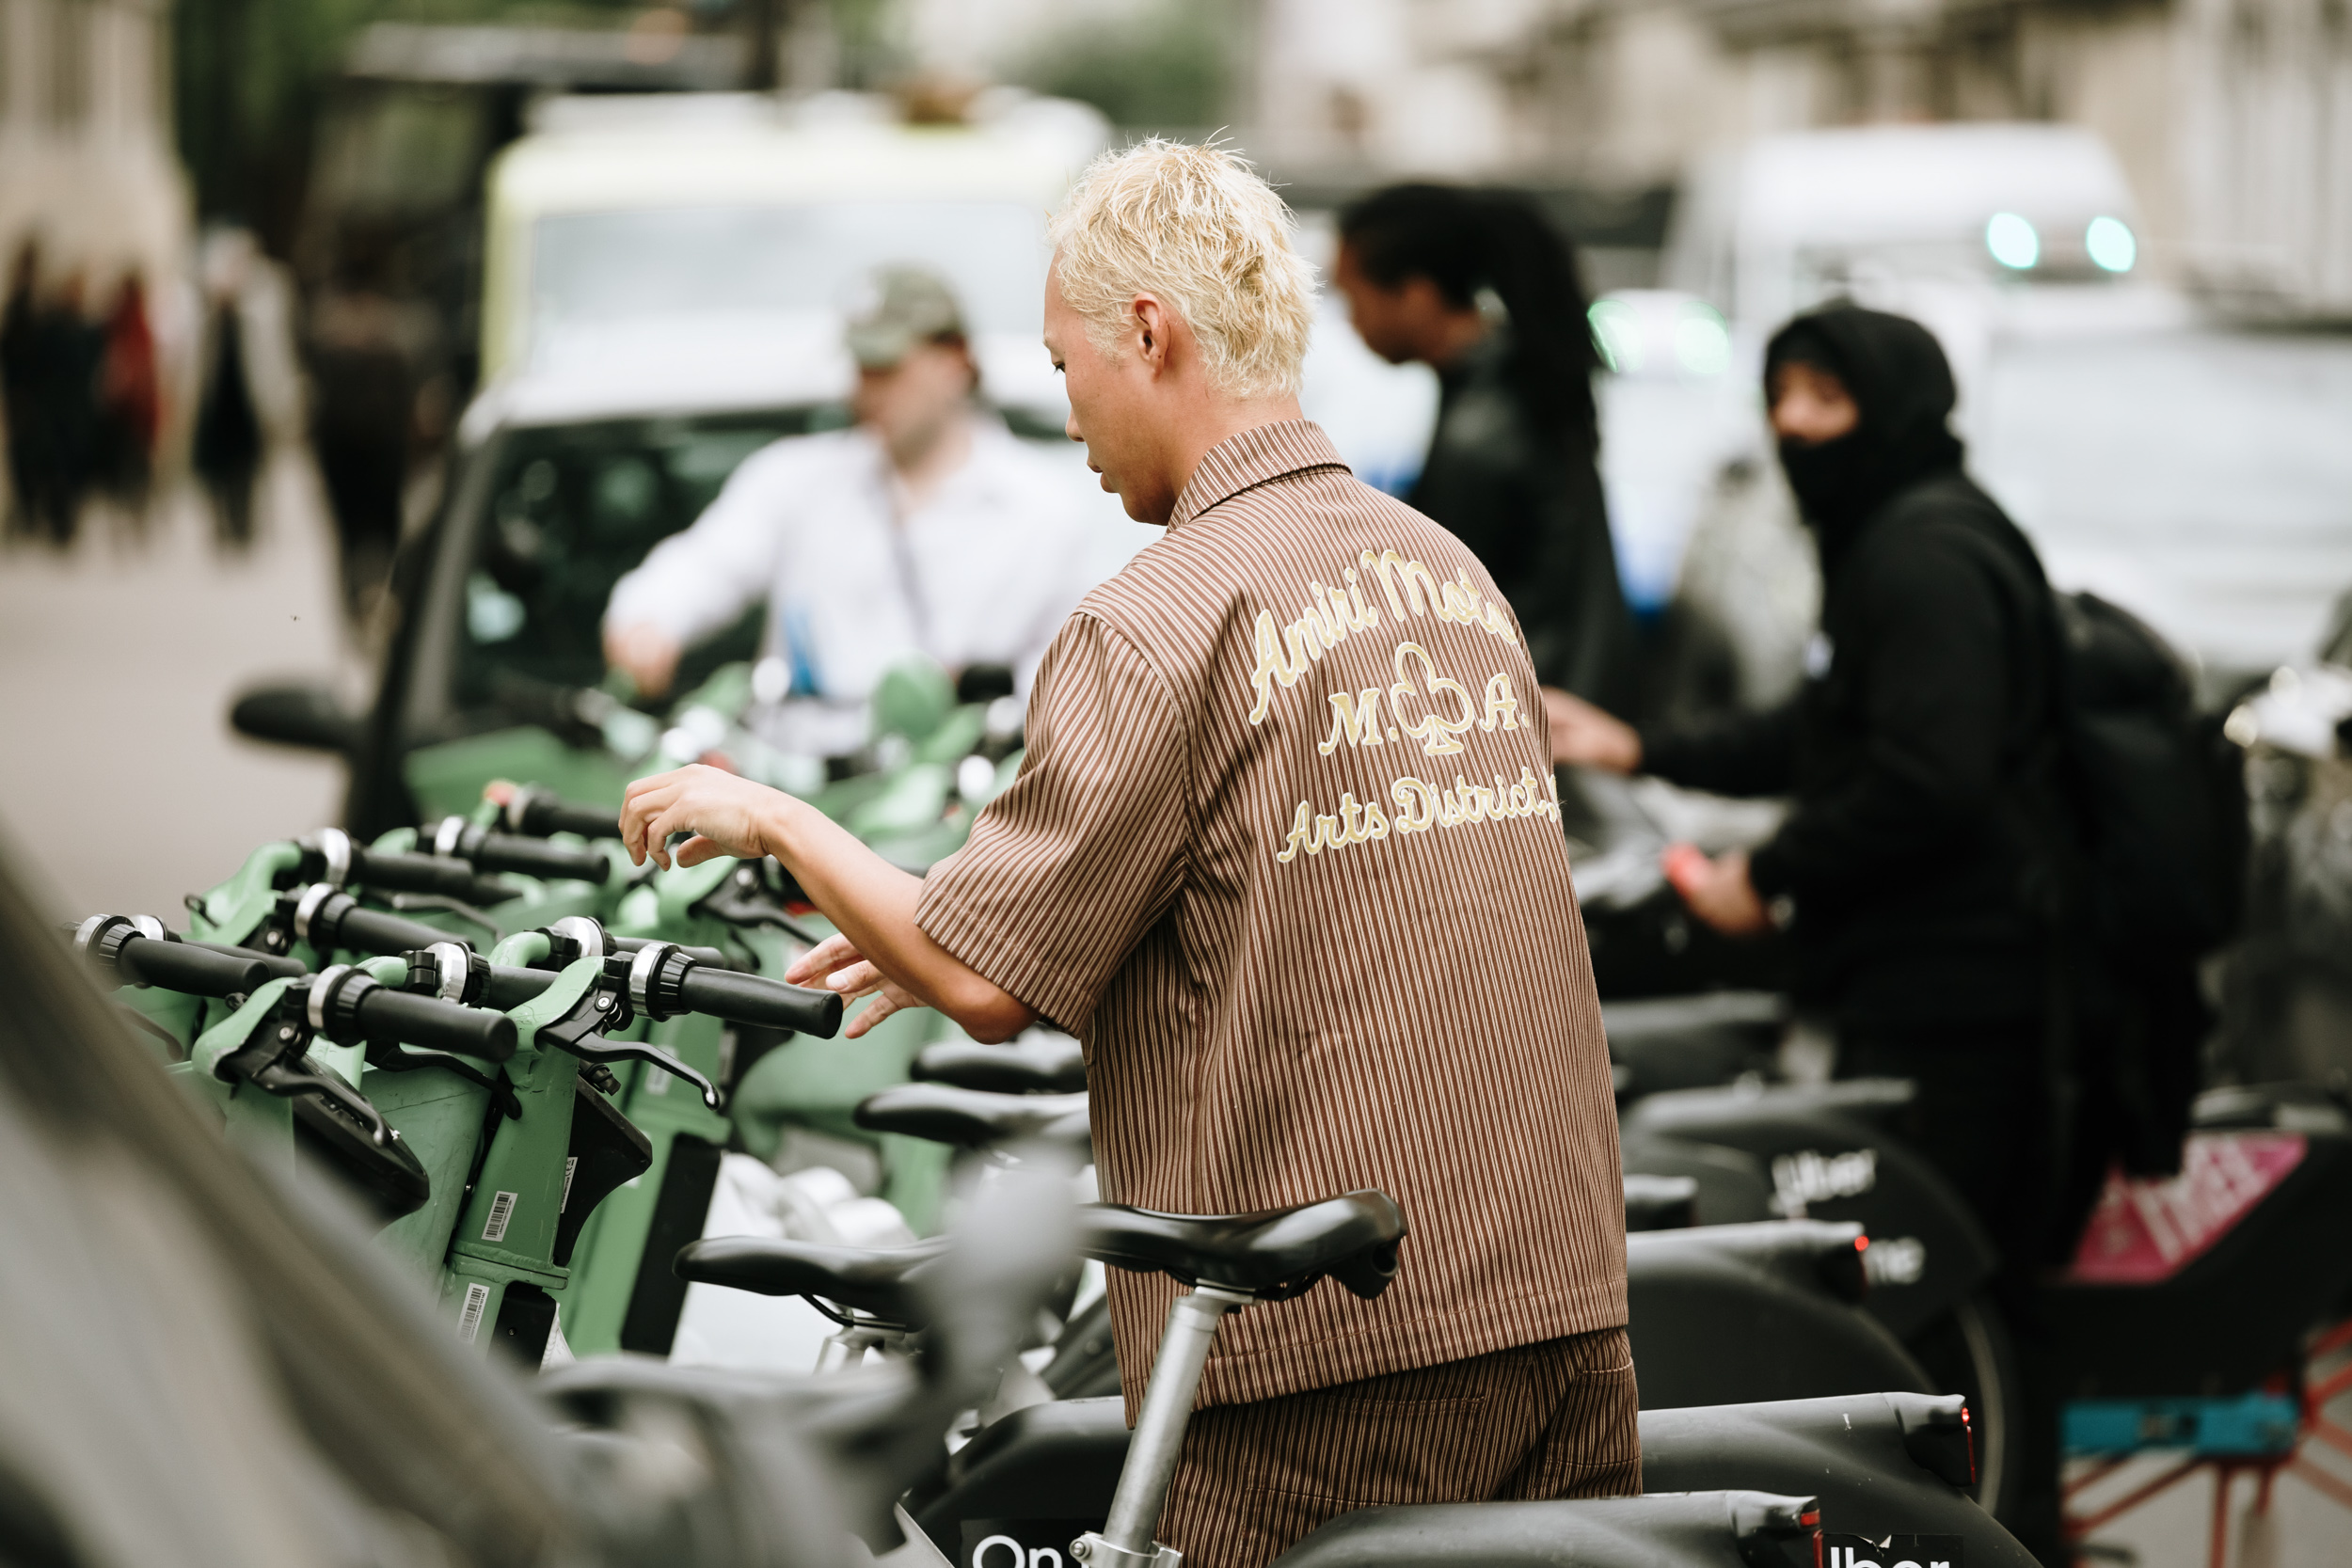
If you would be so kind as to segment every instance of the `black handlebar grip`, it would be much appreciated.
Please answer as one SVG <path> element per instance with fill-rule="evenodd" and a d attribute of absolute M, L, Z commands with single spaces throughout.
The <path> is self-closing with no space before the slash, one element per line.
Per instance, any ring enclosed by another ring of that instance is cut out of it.
<path fill-rule="evenodd" d="M 246 948 L 198 941 L 183 936 L 180 941 L 183 945 L 240 958 L 250 958 L 264 965 L 270 978 L 299 978 L 310 972 L 300 960 L 280 955 L 257 952 Z"/>
<path fill-rule="evenodd" d="M 365 1037 L 447 1052 L 495 1063 L 512 1058 L 516 1047 L 516 1029 L 503 1013 L 469 1007 L 436 998 L 378 987 L 358 997 L 353 1016 Z"/>
<path fill-rule="evenodd" d="M 485 1000 L 488 1006 L 503 1010 L 509 1010 L 537 997 L 553 985 L 559 976 L 558 972 L 494 965 L 490 967 Z"/>
<path fill-rule="evenodd" d="M 620 834 L 618 813 L 570 802 L 534 789 L 521 790 L 508 806 L 505 816 L 509 826 L 523 833 L 541 836 L 559 832 L 574 833 L 586 838 L 618 838 Z"/>
<path fill-rule="evenodd" d="M 353 849 L 351 880 L 375 890 L 438 895 L 476 905 L 501 902 L 516 891 L 507 885 L 479 878 L 466 862 L 431 855 Z"/>
<path fill-rule="evenodd" d="M 603 854 L 592 848 L 553 845 L 540 838 L 502 833 L 486 833 L 470 856 L 474 865 L 484 872 L 511 872 L 548 879 L 573 879 L 602 883 L 611 873 L 611 863 Z"/>
<path fill-rule="evenodd" d="M 184 942 L 135 936 L 122 943 L 114 961 L 122 979 L 184 994 L 217 998 L 252 992 L 271 977 L 271 965 L 258 953 L 236 957 Z"/>
<path fill-rule="evenodd" d="M 448 932 L 404 916 L 355 907 L 341 911 L 329 939 L 331 945 L 359 952 L 390 956 L 456 939 Z"/>
<path fill-rule="evenodd" d="M 737 1022 L 789 1030 L 829 1038 L 839 1031 L 844 1001 L 838 993 L 794 987 L 770 978 L 697 965 L 679 981 L 679 998 L 694 1012 Z"/>

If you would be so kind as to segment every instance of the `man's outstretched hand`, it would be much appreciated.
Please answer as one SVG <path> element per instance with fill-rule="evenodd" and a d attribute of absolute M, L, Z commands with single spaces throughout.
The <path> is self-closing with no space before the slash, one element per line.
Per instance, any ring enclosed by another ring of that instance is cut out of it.
<path fill-rule="evenodd" d="M 1558 688 L 1541 688 L 1555 765 L 1593 767 L 1627 775 L 1639 769 L 1643 756 L 1639 734 L 1630 726 L 1594 705 Z"/>
<path fill-rule="evenodd" d="M 697 764 L 636 781 L 628 787 L 620 818 L 621 839 L 634 864 L 643 864 L 648 857 L 666 869 L 673 865 L 692 866 L 719 855 L 755 860 L 771 852 L 766 834 L 770 821 L 788 798 L 775 790 L 718 768 Z M 695 834 L 673 853 L 667 847 L 667 839 L 677 831 Z"/>
<path fill-rule="evenodd" d="M 788 984 L 818 987 L 840 993 L 847 1004 L 872 995 L 873 1003 L 849 1021 L 844 1037 L 857 1038 L 900 1009 L 924 1006 L 918 998 L 883 975 L 846 937 L 836 934 L 797 958 L 785 974 Z"/>
<path fill-rule="evenodd" d="M 1731 938 L 1745 938 L 1763 934 L 1773 927 L 1770 912 L 1752 884 L 1747 852 L 1734 849 L 1713 859 L 1689 844 L 1674 844 L 1661 853 L 1661 869 L 1694 915 L 1713 929 Z"/>

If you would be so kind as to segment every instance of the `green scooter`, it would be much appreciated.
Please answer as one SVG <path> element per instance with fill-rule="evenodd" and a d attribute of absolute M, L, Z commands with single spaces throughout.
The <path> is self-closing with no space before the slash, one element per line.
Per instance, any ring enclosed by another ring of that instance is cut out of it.
<path fill-rule="evenodd" d="M 486 1320 L 527 1360 L 546 1344 L 561 1299 L 565 1339 L 584 1354 L 621 1347 L 602 1341 L 606 1324 L 626 1324 L 641 1294 L 638 1262 L 673 1183 L 654 1175 L 656 1146 L 675 1143 L 681 1127 L 725 1129 L 714 1077 L 666 1046 L 660 1032 L 715 1037 L 722 1022 L 770 1031 L 831 1035 L 839 1029 L 840 997 L 728 970 L 716 950 L 611 935 L 597 921 L 575 916 L 506 939 L 485 958 L 427 926 L 361 907 L 350 895 L 315 887 L 292 895 L 294 942 L 308 950 L 372 949 L 405 955 L 373 962 L 405 967 L 405 985 L 455 1001 L 508 1008 L 518 1032 L 516 1061 L 495 1079 L 448 1072 L 388 1081 L 400 1061 L 372 1062 L 371 1093 L 434 1125 L 413 1135 L 450 1176 L 436 1202 L 389 1229 L 387 1243 L 426 1266 L 444 1265 L 444 1305 L 469 1339 Z M 613 1103 L 625 1094 L 630 1105 L 668 1101 L 669 1116 L 645 1128 Z M 602 1238 L 598 1256 L 629 1261 L 592 1270 L 579 1252 L 591 1224 Z M 702 1212 L 695 1208 L 679 1244 L 699 1232 Z"/>

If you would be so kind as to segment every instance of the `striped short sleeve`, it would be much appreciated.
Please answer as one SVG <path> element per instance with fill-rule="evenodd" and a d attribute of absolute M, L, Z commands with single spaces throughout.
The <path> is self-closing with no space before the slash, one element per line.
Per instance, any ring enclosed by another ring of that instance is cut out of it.
<path fill-rule="evenodd" d="M 1187 824 L 1184 721 L 1166 682 L 1131 643 L 1096 617 L 1081 612 L 1067 622 L 1044 655 L 1028 709 L 1026 753 L 1017 781 L 983 811 L 964 848 L 931 869 L 915 916 L 923 931 L 970 967 L 1063 1029 L 1084 1034 L 1103 989 L 1178 889 Z"/>

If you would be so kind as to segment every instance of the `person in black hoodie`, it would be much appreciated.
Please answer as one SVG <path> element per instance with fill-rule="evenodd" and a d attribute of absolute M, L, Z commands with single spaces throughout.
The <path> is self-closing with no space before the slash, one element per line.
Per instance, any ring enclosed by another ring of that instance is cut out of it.
<path fill-rule="evenodd" d="M 1434 184 L 1404 184 L 1375 192 L 1344 210 L 1333 282 L 1348 299 L 1352 321 L 1367 346 L 1393 363 L 1426 362 L 1438 373 L 1442 401 L 1423 468 L 1406 499 L 1463 541 L 1485 564 L 1518 618 L 1541 685 L 1621 712 L 1634 700 L 1638 673 L 1634 626 L 1621 587 L 1597 463 L 1598 434 L 1592 379 L 1599 365 L 1573 254 L 1556 230 L 1523 197 Z"/>
<path fill-rule="evenodd" d="M 1795 955 L 1797 1002 L 1835 1024 L 1841 1075 L 1910 1077 L 1919 1085 L 1912 1137 L 1975 1210 L 2004 1257 L 1996 1294 L 2021 1329 L 2032 1323 L 2028 1275 L 2072 1243 L 2054 1173 L 2044 1017 L 2052 982 L 2040 821 L 2052 821 L 2058 668 L 2046 580 L 2030 543 L 1962 469 L 1963 444 L 1947 428 L 1956 391 L 1947 359 L 1930 332 L 1913 321 L 1841 303 L 1791 321 L 1767 346 L 1766 388 L 1782 464 L 1819 550 L 1825 591 L 1803 689 L 1781 707 L 1680 725 L 1630 726 L 1588 705 L 1552 705 L 1554 756 L 1729 795 L 1793 797 L 1785 824 L 1754 854 L 1668 850 L 1668 873 L 1696 916 L 1732 936 L 1786 928 Z M 2010 1526 L 2046 1561 L 2059 1560 L 2055 1411 L 2027 1412 L 2026 1497 Z"/>

